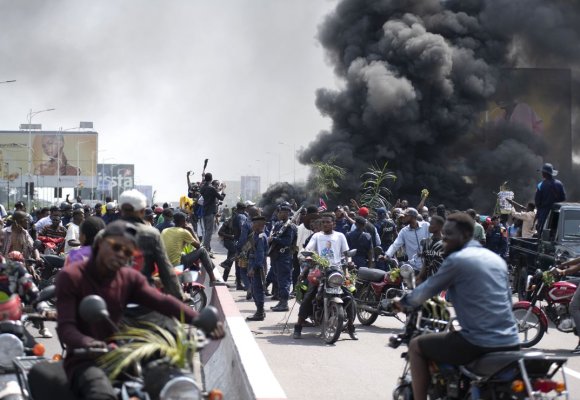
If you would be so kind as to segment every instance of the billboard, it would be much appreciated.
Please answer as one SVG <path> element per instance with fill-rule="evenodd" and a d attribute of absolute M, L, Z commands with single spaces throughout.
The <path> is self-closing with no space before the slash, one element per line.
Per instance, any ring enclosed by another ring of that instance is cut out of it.
<path fill-rule="evenodd" d="M 89 187 L 95 183 L 98 135 L 94 132 L 33 131 L 0 131 L 0 184 L 6 185 L 17 180 L 30 181 L 41 187 L 75 187 L 84 186 Z"/>
<path fill-rule="evenodd" d="M 134 164 L 97 164 L 97 183 L 96 188 L 98 197 L 104 200 L 108 196 L 114 200 L 118 200 L 119 196 L 124 190 L 133 189 L 135 184 L 134 179 L 135 175 L 134 170 Z"/>

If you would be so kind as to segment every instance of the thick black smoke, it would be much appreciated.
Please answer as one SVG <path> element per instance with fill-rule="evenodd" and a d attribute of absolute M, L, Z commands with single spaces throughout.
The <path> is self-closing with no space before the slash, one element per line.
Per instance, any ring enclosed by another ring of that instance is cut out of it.
<path fill-rule="evenodd" d="M 263 208 L 263 215 L 269 218 L 275 210 L 276 206 L 284 202 L 292 202 L 293 199 L 298 205 L 302 205 L 305 201 L 307 197 L 304 188 L 299 186 L 295 186 L 286 182 L 281 183 L 276 183 L 268 187 L 267 191 L 263 193 L 258 205 Z"/>
<path fill-rule="evenodd" d="M 360 186 L 360 176 L 375 160 L 381 164 L 386 161 L 398 177 L 392 189 L 400 197 L 414 197 L 424 188 L 429 189 L 435 202 L 462 209 L 474 205 L 484 211 L 490 211 L 495 202 L 494 193 L 505 180 L 520 200 L 527 201 L 533 194 L 537 168 L 542 164 L 546 146 L 541 137 L 511 124 L 485 123 L 480 120 L 489 101 L 506 82 L 505 69 L 516 67 L 575 67 L 580 55 L 579 7 L 568 1 L 457 0 L 453 1 L 419 0 L 342 0 L 320 27 L 319 37 L 341 82 L 339 90 L 318 89 L 316 104 L 322 114 L 332 119 L 332 130 L 321 133 L 300 156 L 300 162 L 336 159 L 336 163 L 346 168 L 348 175 L 342 183 L 341 201 L 356 196 Z"/>

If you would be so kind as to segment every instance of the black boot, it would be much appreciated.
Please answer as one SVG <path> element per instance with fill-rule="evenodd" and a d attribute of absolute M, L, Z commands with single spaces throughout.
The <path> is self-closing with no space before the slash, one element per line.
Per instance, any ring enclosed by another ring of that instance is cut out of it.
<path fill-rule="evenodd" d="M 294 329 L 293 338 L 296 339 L 301 339 L 302 325 L 296 324 L 294 325 Z"/>
<path fill-rule="evenodd" d="M 227 282 L 231 268 L 231 265 L 230 267 L 223 265 L 225 263 L 221 263 L 220 266 L 222 266 L 224 268 L 223 275 L 223 281 L 226 282 Z"/>
<path fill-rule="evenodd" d="M 277 312 L 284 312 L 289 311 L 288 303 L 287 300 L 280 300 L 278 304 L 274 306 L 271 307 L 271 310 Z"/>
<path fill-rule="evenodd" d="M 250 316 L 249 316 L 245 319 L 248 321 L 263 321 L 265 318 L 265 314 L 264 307 L 263 303 L 257 305 L 257 310 L 254 315 Z"/>
<path fill-rule="evenodd" d="M 253 296 L 252 295 L 252 290 L 250 289 L 248 289 L 246 295 L 246 300 L 251 300 Z"/>
<path fill-rule="evenodd" d="M 347 331 L 349 335 L 352 340 L 359 340 L 359 339 L 356 333 L 354 324 L 349 324 L 347 328 Z"/>

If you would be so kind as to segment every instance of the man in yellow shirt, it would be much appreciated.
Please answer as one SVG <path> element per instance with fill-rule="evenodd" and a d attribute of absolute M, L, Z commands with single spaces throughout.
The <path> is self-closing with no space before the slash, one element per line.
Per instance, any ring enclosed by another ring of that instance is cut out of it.
<path fill-rule="evenodd" d="M 184 269 L 188 269 L 193 267 L 195 262 L 199 259 L 202 265 L 208 274 L 210 281 L 210 286 L 223 285 L 226 283 L 217 280 L 214 273 L 214 265 L 207 251 L 193 235 L 186 229 L 186 214 L 179 212 L 174 215 L 175 227 L 170 227 L 163 230 L 161 234 L 161 238 L 166 249 L 167 254 L 172 265 L 176 266 L 182 264 L 184 265 Z M 196 250 L 182 257 L 182 252 L 187 245 L 192 245 Z"/>

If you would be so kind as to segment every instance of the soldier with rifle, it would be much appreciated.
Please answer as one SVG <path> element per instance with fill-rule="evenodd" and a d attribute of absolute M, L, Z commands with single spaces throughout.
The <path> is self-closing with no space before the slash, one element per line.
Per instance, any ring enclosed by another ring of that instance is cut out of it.
<path fill-rule="evenodd" d="M 265 300 L 264 292 L 265 272 L 263 266 L 267 255 L 268 243 L 267 237 L 264 231 L 266 221 L 265 217 L 259 215 L 252 218 L 252 232 L 249 236 L 245 246 L 249 247 L 248 252 L 248 269 L 247 274 L 250 279 L 252 288 L 252 295 L 257 308 L 255 314 L 246 318 L 249 321 L 263 321 L 265 318 L 264 304 Z"/>

